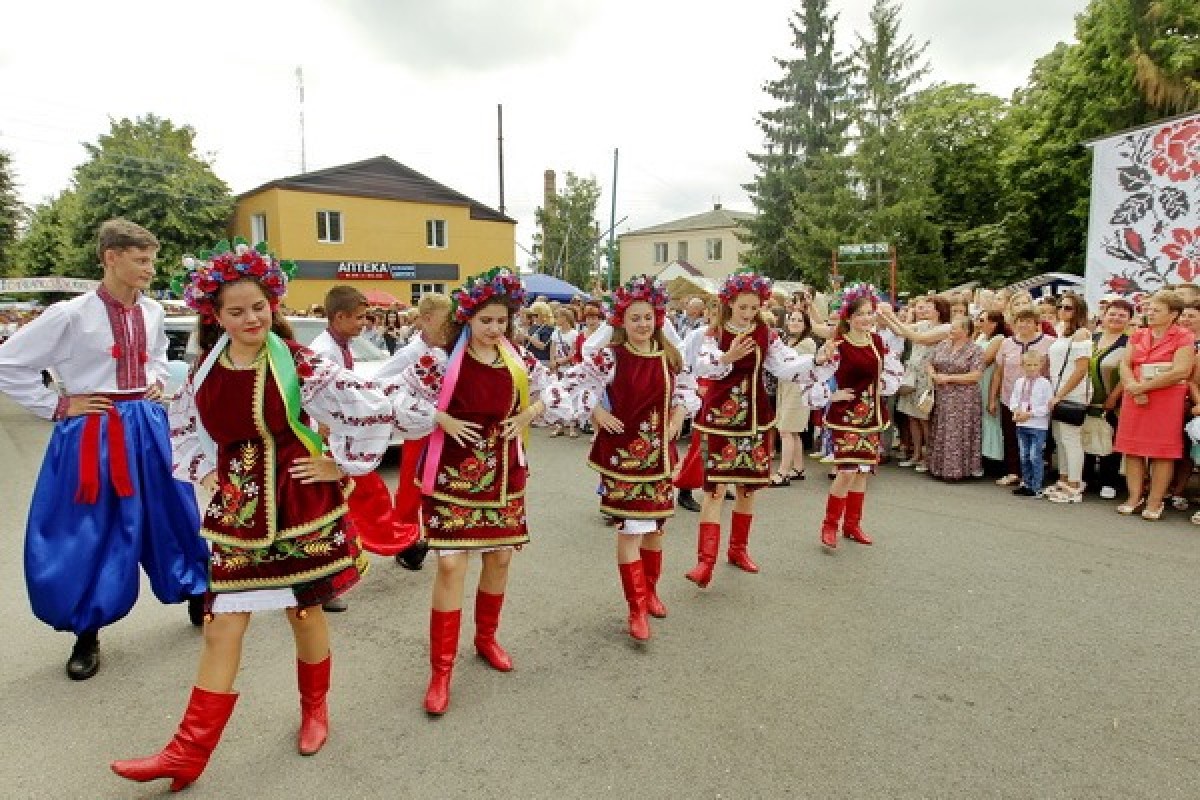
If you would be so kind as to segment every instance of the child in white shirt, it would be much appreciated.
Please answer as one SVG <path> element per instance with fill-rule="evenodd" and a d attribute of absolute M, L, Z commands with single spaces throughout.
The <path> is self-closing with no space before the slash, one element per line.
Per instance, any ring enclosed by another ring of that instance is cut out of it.
<path fill-rule="evenodd" d="M 1041 497 L 1044 466 L 1044 452 L 1050 421 L 1050 404 L 1053 394 L 1053 388 L 1049 380 L 1042 373 L 1045 354 L 1029 349 L 1021 358 L 1023 374 L 1014 385 L 1009 405 L 1015 422 L 1019 448 L 1022 484 L 1012 492 L 1018 496 Z"/>

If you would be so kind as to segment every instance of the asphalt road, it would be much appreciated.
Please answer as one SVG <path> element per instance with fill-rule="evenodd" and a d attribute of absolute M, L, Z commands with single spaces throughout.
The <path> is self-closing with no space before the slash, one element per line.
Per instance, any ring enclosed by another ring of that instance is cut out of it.
<path fill-rule="evenodd" d="M 531 544 L 516 560 L 500 636 L 517 663 L 512 674 L 491 672 L 470 650 L 471 625 L 465 622 L 448 715 L 429 720 L 420 708 L 427 675 L 426 627 L 432 569 L 414 575 L 380 558 L 335 625 L 331 739 L 319 755 L 303 759 L 293 750 L 298 711 L 290 633 L 280 614 L 264 614 L 250 627 L 239 686 L 242 699 L 206 774 L 187 792 L 189 798 L 758 798 L 1200 798 L 1197 577 L 1200 566 L 1200 531 L 1175 512 L 1157 524 L 1118 517 L 1106 501 L 1065 507 L 1015 498 L 989 484 L 950 486 L 889 467 L 873 483 L 865 520 L 878 545 L 821 553 L 816 536 L 827 484 L 819 470 L 807 482 L 761 496 L 751 550 L 764 569 L 755 577 L 721 564 L 708 591 L 697 590 L 681 576 L 693 563 L 696 516 L 685 512 L 671 525 L 661 595 L 671 611 L 644 646 L 627 638 L 611 532 L 600 523 L 583 440 L 552 439 L 537 430 L 532 439 Z M 0 796 L 7 798 L 139 798 L 166 795 L 166 783 L 130 785 L 107 771 L 110 759 L 154 753 L 173 733 L 193 677 L 200 640 L 181 607 L 160 607 L 147 590 L 130 616 L 101 634 L 103 669 L 93 680 L 72 684 L 62 671 L 71 640 L 32 619 L 20 571 L 24 518 L 49 427 L 0 398 L 0 450 L 4 455 L 0 526 L 0 643 Z"/>

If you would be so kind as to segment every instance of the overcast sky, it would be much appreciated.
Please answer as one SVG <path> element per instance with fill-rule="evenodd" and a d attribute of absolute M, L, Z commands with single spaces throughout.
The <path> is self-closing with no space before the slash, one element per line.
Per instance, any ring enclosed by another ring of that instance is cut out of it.
<path fill-rule="evenodd" d="M 621 149 L 616 211 L 619 233 L 706 210 L 717 198 L 729 208 L 751 209 L 742 187 L 754 174 L 745 153 L 762 149 L 754 114 L 769 106 L 761 85 L 780 74 L 772 57 L 790 57 L 788 20 L 797 0 L 433 0 L 209 0 L 204 3 L 112 0 L 105 2 L 21 2 L 6 10 L 0 37 L 0 148 L 12 154 L 23 199 L 30 205 L 67 187 L 72 168 L 86 158 L 82 146 L 108 130 L 108 118 L 154 113 L 196 128 L 199 146 L 235 193 L 301 170 L 295 67 L 304 67 L 307 164 L 309 171 L 385 154 L 489 205 L 498 206 L 496 104 L 504 104 L 507 212 L 519 221 L 518 242 L 529 246 L 545 169 L 595 176 L 604 188 L 598 216 L 608 226 L 613 148 Z M 931 80 L 970 83 L 1005 97 L 1024 82 L 1035 59 L 1073 36 L 1073 22 L 1086 0 L 904 0 L 902 31 L 930 44 Z M 865 31 L 870 0 L 832 0 L 839 17 L 839 48 L 851 49 L 856 31 Z"/>

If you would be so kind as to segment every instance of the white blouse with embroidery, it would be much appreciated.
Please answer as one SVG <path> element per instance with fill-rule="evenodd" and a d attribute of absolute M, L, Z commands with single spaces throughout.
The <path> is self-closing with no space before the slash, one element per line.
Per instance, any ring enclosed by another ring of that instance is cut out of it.
<path fill-rule="evenodd" d="M 566 386 L 577 419 L 588 419 L 606 394 L 607 388 L 615 379 L 617 366 L 612 347 L 605 347 L 586 359 L 572 370 Z M 695 382 L 686 374 L 676 375 L 671 407 L 683 407 L 690 416 L 700 411 L 701 401 L 695 390 Z"/>
<path fill-rule="evenodd" d="M 24 326 L 0 346 L 0 390 L 29 411 L 44 419 L 52 419 L 61 397 L 54 389 L 43 385 L 41 370 L 52 370 L 67 395 L 128 393 L 136 389 L 144 390 L 150 387 L 117 388 L 117 359 L 113 355 L 115 339 L 104 301 L 93 291 L 69 300 L 51 305 L 37 318 Z M 164 312 L 160 304 L 143 296 L 138 299 L 146 329 L 147 361 L 144 368 L 148 385 L 165 384 L 169 374 L 167 363 L 167 339 L 163 328 Z"/>
<path fill-rule="evenodd" d="M 449 358 L 445 350 L 418 340 L 419 346 L 408 354 L 413 360 L 401 373 L 382 382 L 382 390 L 391 400 L 396 428 L 404 438 L 420 438 L 431 434 L 436 426 L 437 403 Z M 529 378 L 530 403 L 540 398 L 547 409 L 543 416 L 552 423 L 571 421 L 573 409 L 569 396 L 559 381 L 555 380 L 546 367 L 524 348 L 517 348 Z"/>
<path fill-rule="evenodd" d="M 769 334 L 767 351 L 762 362 L 763 368 L 779 380 L 807 385 L 815 381 L 813 356 L 799 354 L 784 344 L 772 329 Z M 733 365 L 720 363 L 720 359 L 724 353 L 720 348 L 716 337 L 706 334 L 695 362 L 694 369 L 695 377 L 719 381 L 731 372 Z"/>
<path fill-rule="evenodd" d="M 880 335 L 884 347 L 882 373 L 880 377 L 880 392 L 882 396 L 891 396 L 897 392 L 906 371 L 900 357 L 903 347 L 903 340 L 893 337 L 887 337 Z M 808 402 L 813 409 L 822 409 L 828 406 L 832 394 L 836 387 L 831 388 L 830 381 L 834 378 L 840 362 L 840 351 L 835 350 L 830 360 L 824 364 L 814 366 L 816 381 L 808 393 Z"/>
<path fill-rule="evenodd" d="M 328 427 L 328 454 L 347 475 L 364 475 L 375 469 L 388 447 L 393 426 L 390 402 L 374 384 L 303 348 L 295 354 L 300 390 L 302 410 L 314 420 Z M 211 442 L 203 435 L 195 402 L 194 375 L 190 376 L 169 408 L 174 474 L 177 479 L 197 483 L 216 468 L 216 454 Z"/>

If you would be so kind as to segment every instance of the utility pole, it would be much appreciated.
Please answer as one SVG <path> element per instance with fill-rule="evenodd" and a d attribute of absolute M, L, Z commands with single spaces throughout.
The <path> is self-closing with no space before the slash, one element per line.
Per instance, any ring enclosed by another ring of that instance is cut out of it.
<path fill-rule="evenodd" d="M 497 104 L 498 148 L 499 195 L 499 211 L 501 215 L 505 214 L 505 191 L 504 158 L 503 135 L 503 117 L 502 104 Z"/>
<path fill-rule="evenodd" d="M 613 177 L 611 193 L 610 224 L 608 235 L 608 273 L 607 288 L 611 291 L 613 287 L 613 277 L 615 257 L 613 249 L 614 247 L 616 200 L 619 150 L 614 147 L 613 166 Z"/>
<path fill-rule="evenodd" d="M 305 101 L 303 71 L 301 66 L 297 66 L 295 70 L 295 75 L 297 84 L 299 104 L 300 157 L 302 174 L 307 172 L 306 161 L 306 146 L 305 123 L 304 105 Z"/>

